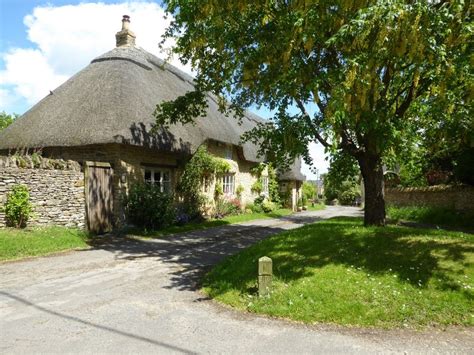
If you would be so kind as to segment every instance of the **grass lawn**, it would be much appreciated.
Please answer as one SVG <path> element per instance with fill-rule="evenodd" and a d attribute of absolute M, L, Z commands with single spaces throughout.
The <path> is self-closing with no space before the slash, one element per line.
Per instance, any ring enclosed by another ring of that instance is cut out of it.
<path fill-rule="evenodd" d="M 70 229 L 62 227 L 48 227 L 44 228 L 26 229 L 22 230 L 10 228 L 0 229 L 0 261 L 17 259 L 27 257 L 45 255 L 60 251 L 87 247 L 88 236 L 85 232 L 74 229 Z"/>
<path fill-rule="evenodd" d="M 155 238 L 177 233 L 199 230 L 214 227 L 260 219 L 276 218 L 288 215 L 293 212 L 289 209 L 279 209 L 269 213 L 248 213 L 230 216 L 225 217 L 221 219 L 213 219 L 195 223 L 189 223 L 184 225 L 172 226 L 160 230 L 152 231 L 142 230 L 134 228 L 128 231 L 127 234 L 149 238 Z"/>
<path fill-rule="evenodd" d="M 383 228 L 363 227 L 361 220 L 356 218 L 335 218 L 273 236 L 225 260 L 211 271 L 203 280 L 203 291 L 219 301 L 244 310 L 311 323 L 329 323 L 352 326 L 380 327 L 385 328 L 457 325 L 474 326 L 474 235 L 458 232 L 391 226 Z M 265 255 L 273 258 L 274 284 L 272 294 L 268 297 L 259 298 L 256 294 L 257 259 Z"/>
<path fill-rule="evenodd" d="M 470 230 L 474 230 L 474 211 L 466 212 L 456 211 L 452 209 L 439 207 L 417 206 L 398 207 L 394 206 L 389 206 L 387 209 L 387 214 L 388 218 L 396 222 L 401 221 L 408 221 L 431 224 L 439 226 L 459 228 L 464 228 Z"/>

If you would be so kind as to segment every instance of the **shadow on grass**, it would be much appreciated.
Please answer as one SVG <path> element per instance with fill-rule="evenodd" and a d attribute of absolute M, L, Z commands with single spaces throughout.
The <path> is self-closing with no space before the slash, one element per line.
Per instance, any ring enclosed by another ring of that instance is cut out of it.
<path fill-rule="evenodd" d="M 462 289 L 456 279 L 472 266 L 474 248 L 473 244 L 474 236 L 465 236 L 463 240 L 451 237 L 447 233 L 434 230 L 408 228 L 393 226 L 381 228 L 364 228 L 358 219 L 343 218 L 308 226 L 276 236 L 262 242 L 254 247 L 228 259 L 207 276 L 203 286 L 209 286 L 213 297 L 234 289 L 246 294 L 249 283 L 256 279 L 255 271 L 257 259 L 263 255 L 273 258 L 274 274 L 280 279 L 288 282 L 315 274 L 324 267 L 330 265 L 341 265 L 358 269 L 373 275 L 382 274 L 396 274 L 400 282 L 406 283 L 419 287 L 425 287 L 432 278 L 437 278 L 437 287 L 443 290 L 461 291 L 468 299 L 473 299 L 472 292 Z"/>
<path fill-rule="evenodd" d="M 110 238 L 97 247 L 114 253 L 117 259 L 133 260 L 143 258 L 152 258 L 171 266 L 169 284 L 163 287 L 184 290 L 195 290 L 201 287 L 202 278 L 205 273 L 228 256 L 236 253 L 214 269 L 204 280 L 203 286 L 211 286 L 213 297 L 232 289 L 245 293 L 250 284 L 256 280 L 258 258 L 264 255 L 271 257 L 274 263 L 274 272 L 277 277 L 288 282 L 311 275 L 327 265 L 341 265 L 358 269 L 371 274 L 396 274 L 400 282 L 425 287 L 431 278 L 437 278 L 437 287 L 447 290 L 460 290 L 453 276 L 462 275 L 472 265 L 473 241 L 474 236 L 466 235 L 460 240 L 457 234 L 438 231 L 391 226 L 380 228 L 364 228 L 359 218 L 338 218 L 288 231 L 284 227 L 285 223 L 306 223 L 322 220 L 316 216 L 294 215 L 280 218 L 281 224 L 262 227 L 229 224 L 210 230 L 198 230 L 162 238 L 144 240 L 138 239 Z M 472 298 L 471 291 L 461 290 L 466 297 Z M 284 232 L 271 238 L 266 237 Z"/>

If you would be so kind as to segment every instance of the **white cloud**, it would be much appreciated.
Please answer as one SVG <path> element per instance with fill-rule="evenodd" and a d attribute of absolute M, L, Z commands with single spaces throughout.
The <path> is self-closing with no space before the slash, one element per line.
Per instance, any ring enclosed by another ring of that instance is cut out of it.
<path fill-rule="evenodd" d="M 5 67 L 0 73 L 0 80 L 2 105 L 7 107 L 15 95 L 17 99 L 25 99 L 29 104 L 33 104 L 85 66 L 95 57 L 110 50 L 115 47 L 115 33 L 121 29 L 121 21 L 122 15 L 127 14 L 131 16 L 131 30 L 135 32 L 137 45 L 154 54 L 163 58 L 167 56 L 159 51 L 158 44 L 170 20 L 164 20 L 164 10 L 156 3 L 138 2 L 131 2 L 119 4 L 85 3 L 75 5 L 35 7 L 31 15 L 25 16 L 24 23 L 27 28 L 28 39 L 33 43 L 33 48 L 10 48 L 3 56 Z M 171 63 L 190 73 L 189 67 L 184 68 L 177 58 L 172 58 Z"/>

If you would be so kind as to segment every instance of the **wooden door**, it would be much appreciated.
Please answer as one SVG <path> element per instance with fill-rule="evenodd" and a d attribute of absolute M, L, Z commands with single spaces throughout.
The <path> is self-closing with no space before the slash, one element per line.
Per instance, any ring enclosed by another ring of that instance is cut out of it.
<path fill-rule="evenodd" d="M 87 189 L 86 194 L 87 216 L 88 228 L 91 233 L 102 234 L 111 231 L 113 227 L 113 173 L 110 164 L 104 163 L 87 162 L 86 170 L 85 171 L 87 184 L 86 185 Z"/>

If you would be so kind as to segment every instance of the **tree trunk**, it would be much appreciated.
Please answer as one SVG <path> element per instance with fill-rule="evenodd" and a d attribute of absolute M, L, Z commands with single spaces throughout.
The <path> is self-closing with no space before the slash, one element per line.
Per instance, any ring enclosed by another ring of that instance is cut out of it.
<path fill-rule="evenodd" d="M 367 154 L 358 159 L 364 183 L 365 200 L 364 207 L 364 225 L 368 226 L 370 225 L 381 226 L 385 226 L 385 216 L 384 183 L 383 169 L 380 157 Z"/>

